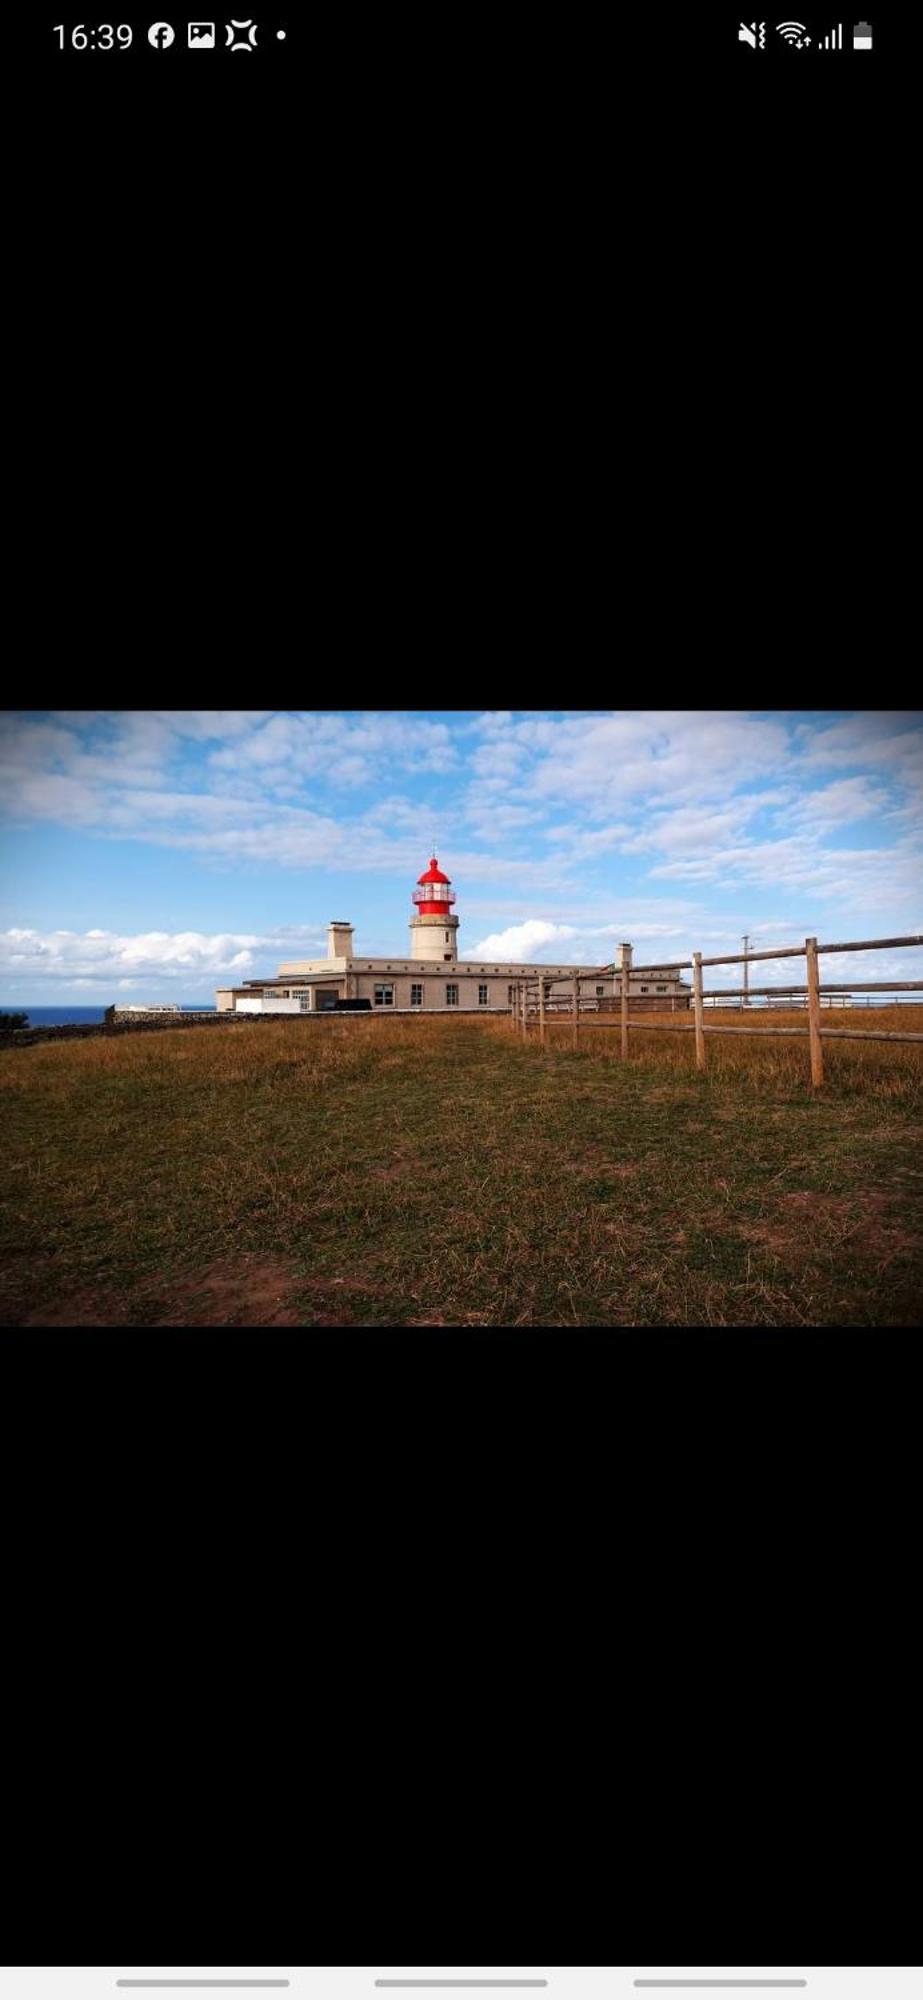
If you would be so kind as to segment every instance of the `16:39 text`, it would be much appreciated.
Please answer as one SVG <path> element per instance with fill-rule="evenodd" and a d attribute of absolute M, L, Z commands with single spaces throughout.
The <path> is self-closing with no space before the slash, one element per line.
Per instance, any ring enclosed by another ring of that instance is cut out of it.
<path fill-rule="evenodd" d="M 124 50 L 131 45 L 133 38 L 133 28 L 126 24 L 114 27 L 109 23 L 87 28 L 84 24 L 79 24 L 70 31 L 70 45 L 77 50 L 92 48 L 111 49 L 116 46 Z M 64 25 L 56 25 L 52 31 L 58 36 L 61 50 L 65 48 L 68 31 Z"/>

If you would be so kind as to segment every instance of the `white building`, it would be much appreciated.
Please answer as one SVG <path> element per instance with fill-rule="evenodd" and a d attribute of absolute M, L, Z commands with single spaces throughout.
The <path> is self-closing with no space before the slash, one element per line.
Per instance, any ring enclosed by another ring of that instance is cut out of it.
<path fill-rule="evenodd" d="M 280 966 L 277 977 L 244 982 L 243 986 L 216 990 L 217 1009 L 239 1012 L 289 1014 L 332 1012 L 340 1001 L 367 1001 L 372 1009 L 396 1012 L 440 1012 L 507 1013 L 513 1005 L 518 981 L 531 975 L 569 983 L 550 987 L 551 998 L 570 999 L 575 974 L 582 1009 L 611 1005 L 620 987 L 615 966 L 534 964 L 459 960 L 457 953 L 458 918 L 453 912 L 455 894 L 434 855 L 412 894 L 416 912 L 409 922 L 411 953 L 407 959 L 365 959 L 354 954 L 352 924 L 334 919 L 329 926 L 327 959 L 288 962 Z M 632 1006 L 688 1005 L 689 991 L 671 967 L 631 975 L 629 991 Z M 628 945 L 620 947 L 621 959 L 632 951 Z"/>
<path fill-rule="evenodd" d="M 133 1016 L 176 1015 L 183 1011 L 178 1004 L 168 1003 L 126 1003 L 115 1004 L 105 1009 L 106 1020 L 128 1018 Z"/>

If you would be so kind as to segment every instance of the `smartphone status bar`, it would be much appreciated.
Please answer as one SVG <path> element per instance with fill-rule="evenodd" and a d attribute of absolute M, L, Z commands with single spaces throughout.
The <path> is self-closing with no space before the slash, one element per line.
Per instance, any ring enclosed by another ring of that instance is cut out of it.
<path fill-rule="evenodd" d="M 733 2000 L 735 1995 L 803 1995 L 805 2000 L 919 2000 L 921 1967 L 909 1967 L 139 1967 L 80 1967 L 0 1967 L 0 1996 L 14 2000 L 120 2000 L 120 1995 L 144 1993 L 181 1996 L 199 1993 L 287 1993 L 294 2000 L 379 2000 L 382 1994 L 425 1996 L 452 1993 L 491 1996 L 540 1994 L 546 2000 L 639 2000 L 640 1995 L 697 1993 Z"/>
<path fill-rule="evenodd" d="M 293 32 L 286 18 L 261 18 L 241 12 L 240 16 L 224 20 L 132 18 L 114 22 L 87 20 L 60 20 L 43 28 L 46 45 L 61 55 L 87 57 L 122 57 L 143 55 L 171 67 L 187 58 L 242 56 L 252 58 L 282 51 L 291 41 Z"/>

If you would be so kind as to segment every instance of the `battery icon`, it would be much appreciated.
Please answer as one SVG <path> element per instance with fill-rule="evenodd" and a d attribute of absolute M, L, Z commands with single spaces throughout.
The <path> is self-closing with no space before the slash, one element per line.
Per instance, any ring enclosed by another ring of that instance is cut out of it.
<path fill-rule="evenodd" d="M 871 50 L 873 46 L 873 35 L 871 25 L 866 22 L 860 22 L 854 26 L 853 45 L 855 50 L 866 49 Z"/>

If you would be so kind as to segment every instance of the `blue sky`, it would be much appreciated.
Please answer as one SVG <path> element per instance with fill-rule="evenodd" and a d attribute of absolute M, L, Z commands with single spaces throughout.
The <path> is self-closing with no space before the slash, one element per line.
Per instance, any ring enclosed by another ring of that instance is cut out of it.
<path fill-rule="evenodd" d="M 112 999 L 212 1001 L 215 987 L 274 972 L 280 959 L 324 954 L 329 918 L 351 920 L 363 956 L 407 954 L 411 890 L 435 843 L 457 895 L 460 956 L 604 963 L 627 938 L 639 962 L 735 949 L 746 930 L 755 950 L 816 934 L 821 941 L 923 932 L 923 715 L 918 711 L 85 711 L 7 712 L 0 724 L 0 1004 L 105 1004 Z M 917 951 L 841 961 L 843 977 L 923 977 Z"/>

